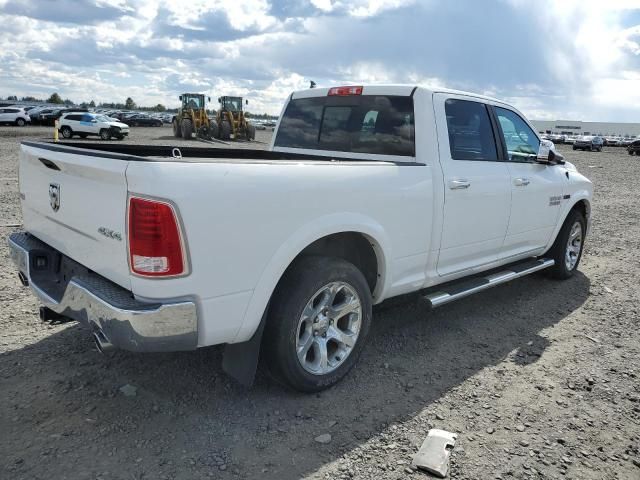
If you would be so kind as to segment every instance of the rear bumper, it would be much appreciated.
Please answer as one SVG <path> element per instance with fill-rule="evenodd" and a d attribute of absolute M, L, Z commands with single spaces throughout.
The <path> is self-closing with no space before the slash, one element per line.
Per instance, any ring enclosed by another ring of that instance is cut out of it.
<path fill-rule="evenodd" d="M 183 301 L 164 303 L 149 303 L 136 300 L 131 292 L 92 272 L 31 235 L 22 232 L 10 235 L 8 242 L 12 259 L 36 296 L 44 305 L 59 314 L 78 321 L 99 335 L 116 348 L 139 352 L 194 350 L 197 346 L 197 308 L 193 301 Z"/>

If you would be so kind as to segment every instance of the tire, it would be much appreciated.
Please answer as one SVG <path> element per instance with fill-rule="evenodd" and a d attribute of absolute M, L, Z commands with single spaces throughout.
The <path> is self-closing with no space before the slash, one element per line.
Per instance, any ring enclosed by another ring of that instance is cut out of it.
<path fill-rule="evenodd" d="M 121 134 L 116 137 L 118 139 L 116 140 L 122 141 L 125 137 L 125 136 Z"/>
<path fill-rule="evenodd" d="M 220 127 L 220 139 L 225 140 L 229 140 L 231 137 L 232 128 L 230 123 L 227 121 L 222 121 Z"/>
<path fill-rule="evenodd" d="M 181 138 L 182 136 L 182 131 L 179 122 L 178 123 L 177 119 L 173 119 L 172 124 L 174 136 L 177 138 Z"/>
<path fill-rule="evenodd" d="M 246 139 L 250 141 L 255 140 L 256 133 L 256 129 L 254 125 L 249 124 L 247 125 L 246 134 Z"/>
<path fill-rule="evenodd" d="M 578 149 L 577 148 L 576 146 L 573 146 L 573 149 L 574 151 Z"/>
<path fill-rule="evenodd" d="M 26 125 L 26 121 L 22 118 L 18 118 L 16 121 L 16 125 L 22 127 Z"/>
<path fill-rule="evenodd" d="M 601 152 L 602 152 L 602 147 L 601 146 L 597 148 L 599 149 L 596 151 Z"/>
<path fill-rule="evenodd" d="M 107 141 L 111 139 L 111 131 L 110 133 L 109 129 L 101 129 L 99 133 L 101 139 Z"/>
<path fill-rule="evenodd" d="M 553 278 L 564 280 L 573 276 L 578 267 L 582 255 L 586 230 L 586 220 L 580 211 L 574 209 L 570 212 L 560 230 L 553 245 L 545 256 L 554 260 L 556 264 L 548 270 Z M 575 237 L 570 244 L 570 239 L 572 238 L 578 225 L 580 229 L 579 245 L 576 244 Z M 573 249 L 572 259 L 569 261 L 568 254 L 569 247 Z"/>
<path fill-rule="evenodd" d="M 362 273 L 352 264 L 338 257 L 304 257 L 291 266 L 280 282 L 272 299 L 263 338 L 264 359 L 268 370 L 275 380 L 293 389 L 303 392 L 316 392 L 330 387 L 338 382 L 353 368 L 364 346 L 371 322 L 372 300 L 368 284 Z M 332 294 L 334 300 L 327 305 L 336 306 L 358 301 L 360 309 L 340 316 L 325 315 L 326 309 L 318 312 L 319 302 L 328 301 Z M 301 342 L 307 345 L 306 353 L 300 359 L 297 351 Z M 315 316 L 302 317 L 305 309 L 316 309 Z M 327 355 L 327 362 L 322 362 L 322 349 Z M 347 344 L 338 339 L 350 339 Z"/>
<path fill-rule="evenodd" d="M 67 139 L 71 139 L 73 137 L 73 133 L 72 129 L 68 126 L 63 126 L 60 130 L 61 133 L 63 137 Z"/>
<path fill-rule="evenodd" d="M 628 153 L 629 155 L 633 155 L 634 154 L 632 150 L 629 150 Z"/>
<path fill-rule="evenodd" d="M 184 119 L 182 122 L 181 128 L 182 132 L 182 137 L 185 139 L 190 139 L 192 138 L 193 130 L 193 125 L 190 119 Z"/>
<path fill-rule="evenodd" d="M 209 130 L 210 136 L 210 138 L 214 139 L 218 139 L 220 134 L 220 131 L 218 125 L 215 121 L 211 121 L 210 124 Z"/>

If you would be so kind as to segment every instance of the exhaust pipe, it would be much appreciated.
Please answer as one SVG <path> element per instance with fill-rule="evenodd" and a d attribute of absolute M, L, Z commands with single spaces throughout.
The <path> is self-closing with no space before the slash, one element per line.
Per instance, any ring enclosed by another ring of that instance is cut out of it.
<path fill-rule="evenodd" d="M 114 349 L 114 346 L 111 344 L 102 330 L 97 330 L 99 331 L 94 332 L 92 336 L 97 349 L 100 353 L 105 354 L 109 352 Z"/>

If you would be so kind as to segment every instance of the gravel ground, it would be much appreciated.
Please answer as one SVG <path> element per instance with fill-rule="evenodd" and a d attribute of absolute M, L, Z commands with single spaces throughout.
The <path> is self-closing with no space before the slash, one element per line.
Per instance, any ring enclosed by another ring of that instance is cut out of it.
<path fill-rule="evenodd" d="M 51 129 L 0 127 L 0 267 L 0 479 L 58 479 L 333 478 L 379 479 L 428 478 L 427 474 L 411 471 L 410 461 L 430 427 L 442 428 L 460 434 L 452 458 L 450 477 L 460 479 L 560 478 L 583 479 L 640 479 L 640 335 L 638 331 L 640 287 L 640 192 L 637 187 L 640 158 L 627 155 L 624 149 L 607 148 L 603 153 L 576 152 L 559 147 L 595 184 L 594 223 L 579 273 L 569 281 L 557 282 L 536 274 L 430 312 L 425 304 L 413 296 L 375 309 L 370 341 L 357 367 L 340 385 L 318 395 L 301 395 L 280 389 L 260 373 L 252 390 L 239 387 L 221 372 L 221 349 L 213 347 L 187 353 L 142 355 L 119 352 L 108 358 L 96 352 L 85 331 L 76 324 L 46 325 L 37 320 L 37 302 L 19 282 L 8 257 L 5 237 L 21 224 L 17 188 L 19 140 L 47 135 Z M 128 142 L 175 143 L 168 128 L 134 128 Z M 260 140 L 267 142 L 270 132 L 258 132 Z"/>

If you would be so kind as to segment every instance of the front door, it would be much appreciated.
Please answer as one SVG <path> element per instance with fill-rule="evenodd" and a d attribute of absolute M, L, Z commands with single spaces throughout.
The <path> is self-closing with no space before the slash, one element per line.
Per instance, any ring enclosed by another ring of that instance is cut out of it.
<path fill-rule="evenodd" d="M 438 274 L 442 276 L 452 274 L 497 261 L 503 243 L 509 219 L 511 190 L 509 172 L 506 162 L 500 160 L 496 143 L 498 138 L 497 126 L 491 120 L 487 105 L 470 97 L 445 94 L 434 94 L 434 108 L 437 119 L 446 119 L 446 125 L 438 124 L 438 138 L 444 185 L 444 205 L 442 233 L 437 268 Z"/>
<path fill-rule="evenodd" d="M 534 160 L 541 142 L 535 133 L 519 114 L 506 108 L 494 107 L 509 161 L 507 162 L 510 176 L 512 193 L 511 213 L 502 255 L 506 257 L 528 253 L 544 248 L 548 243 L 558 220 L 566 182 L 565 169 L 557 165 L 547 165 L 538 163 Z"/>

